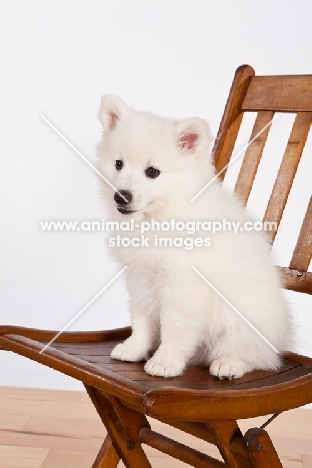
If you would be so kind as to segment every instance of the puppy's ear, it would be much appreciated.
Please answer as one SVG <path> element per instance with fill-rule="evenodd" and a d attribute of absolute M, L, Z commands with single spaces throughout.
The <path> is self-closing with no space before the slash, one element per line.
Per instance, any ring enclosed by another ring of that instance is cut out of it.
<path fill-rule="evenodd" d="M 101 103 L 98 116 L 100 121 L 102 124 L 104 132 L 106 132 L 115 128 L 119 120 L 127 113 L 129 109 L 125 103 L 116 95 L 109 94 L 102 97 Z"/>
<path fill-rule="evenodd" d="M 193 155 L 199 159 L 205 157 L 210 144 L 212 140 L 212 138 L 208 124 L 203 119 L 195 118 L 185 120 L 181 121 L 176 124 L 175 133 L 176 140 L 178 145 L 184 153 L 188 153 Z"/>

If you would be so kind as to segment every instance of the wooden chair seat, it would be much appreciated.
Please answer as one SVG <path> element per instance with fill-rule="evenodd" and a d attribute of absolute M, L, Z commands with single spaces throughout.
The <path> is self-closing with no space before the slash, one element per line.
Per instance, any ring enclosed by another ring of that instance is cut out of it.
<path fill-rule="evenodd" d="M 281 368 L 277 372 L 256 371 L 245 374 L 242 378 L 229 381 L 220 381 L 209 375 L 208 368 L 203 366 L 189 366 L 181 377 L 170 379 L 149 376 L 144 372 L 143 363 L 129 363 L 112 360 L 109 355 L 113 347 L 131 334 L 131 328 L 96 332 L 64 332 L 42 353 L 43 347 L 53 339 L 58 332 L 45 331 L 3 325 L 0 329 L 0 349 L 12 351 L 48 366 L 79 380 L 83 383 L 108 433 L 92 468 L 116 468 L 121 458 L 127 468 L 151 468 L 141 444 L 147 444 L 192 466 L 200 468 L 283 468 L 269 436 L 263 427 L 249 429 L 243 436 L 235 420 L 276 413 L 298 407 L 312 402 L 312 359 L 291 353 L 284 354 Z M 235 192 L 245 205 L 250 195 L 275 112 L 290 112 L 296 114 L 291 132 L 263 219 L 275 223 L 275 228 L 270 233 L 270 241 L 274 242 L 312 122 L 312 75 L 292 76 L 256 76 L 252 67 L 245 65 L 237 69 L 212 153 L 219 178 L 223 179 L 233 151 L 244 113 L 249 112 L 257 113 L 249 142 L 236 183 Z M 284 288 L 312 295 L 312 272 L 308 271 L 312 255 L 312 196 L 307 204 L 306 211 L 289 267 L 278 267 Z M 151 416 L 217 446 L 223 459 L 224 463 L 154 432 L 145 416 Z"/>
<path fill-rule="evenodd" d="M 0 346 L 35 360 L 115 396 L 122 399 L 124 404 L 144 410 L 145 414 L 157 418 L 190 421 L 205 421 L 213 419 L 239 419 L 255 417 L 289 409 L 289 397 L 294 408 L 309 403 L 312 390 L 312 359 L 295 354 L 287 353 L 280 369 L 276 371 L 267 371 L 259 370 L 247 373 L 242 378 L 231 380 L 221 381 L 210 375 L 208 366 L 189 366 L 181 377 L 169 379 L 150 376 L 144 371 L 144 362 L 132 363 L 114 360 L 110 356 L 112 348 L 131 334 L 131 328 L 99 332 L 65 332 L 42 353 L 40 353 L 45 344 L 55 336 L 57 332 L 36 330 L 19 327 L 0 327 Z M 251 404 L 257 394 L 257 405 Z"/>

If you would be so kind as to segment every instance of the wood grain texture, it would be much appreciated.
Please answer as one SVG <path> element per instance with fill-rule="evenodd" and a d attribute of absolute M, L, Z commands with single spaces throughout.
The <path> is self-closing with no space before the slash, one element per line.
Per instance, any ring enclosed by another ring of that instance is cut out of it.
<path fill-rule="evenodd" d="M 77 449 L 77 447 L 73 447 L 71 450 L 51 449 L 48 454 L 45 460 L 41 466 L 41 468 L 80 468 L 93 467 L 93 462 L 95 455 L 95 451 L 82 451 Z M 110 468 L 115 468 L 112 464 Z"/>
<path fill-rule="evenodd" d="M 290 264 L 290 269 L 294 269 L 301 273 L 306 272 L 309 266 L 312 256 L 312 198 L 311 196 L 308 206 L 302 225 L 299 235 L 297 243 L 295 248 L 293 254 Z"/>
<path fill-rule="evenodd" d="M 272 121 L 274 115 L 274 111 L 260 111 L 258 114 L 254 124 L 250 139 L 250 141 L 254 140 L 248 147 L 245 154 L 235 187 L 235 192 L 244 205 L 247 203 L 257 171 L 258 167 L 270 129 L 270 124 L 264 131 L 261 130 Z M 262 133 L 256 138 L 256 136 L 262 131 Z"/>
<path fill-rule="evenodd" d="M 110 436 L 107 435 L 93 464 L 91 468 L 116 468 L 119 463 L 120 458 L 115 449 Z"/>
<path fill-rule="evenodd" d="M 278 172 L 263 220 L 265 222 L 275 222 L 277 227 L 277 228 L 269 231 L 268 234 L 272 242 L 273 242 L 277 232 L 289 194 L 297 169 L 306 141 L 312 121 L 312 112 L 300 112 L 296 116 L 283 158 L 281 165 Z"/>
<path fill-rule="evenodd" d="M 63 343 L 56 342 L 41 355 L 37 351 L 43 348 L 38 341 L 11 334 L 0 335 L 0 344 L 5 342 L 6 347 L 25 354 L 25 350 L 35 359 L 76 378 L 81 379 L 93 386 L 122 400 L 129 402 L 136 408 L 144 409 L 148 415 L 168 419 L 190 421 L 206 421 L 212 419 L 233 419 L 249 417 L 284 410 L 289 407 L 297 407 L 309 402 L 312 389 L 312 358 L 305 365 L 285 359 L 281 368 L 277 371 L 255 371 L 245 374 L 242 378 L 229 381 L 221 381 L 211 376 L 206 366 L 189 366 L 182 377 L 167 379 L 147 375 L 144 370 L 144 363 L 128 363 L 111 359 L 110 352 L 123 339 L 78 343 L 74 340 L 70 347 L 68 334 L 65 348 Z M 254 406 L 254 394 L 257 389 L 257 406 Z"/>
<path fill-rule="evenodd" d="M 244 437 L 246 448 L 247 455 L 251 465 L 254 468 L 283 468 L 283 467 L 274 447 L 270 438 L 265 430 L 257 428 L 253 428 L 248 430 Z"/>
<path fill-rule="evenodd" d="M 215 459 L 196 450 L 190 448 L 167 437 L 153 431 L 147 428 L 142 428 L 140 432 L 140 438 L 141 442 L 150 446 L 183 462 L 189 465 L 200 468 L 204 468 L 208 466 L 212 468 L 224 468 L 225 464 Z"/>
<path fill-rule="evenodd" d="M 27 447 L 23 448 L 23 452 L 18 456 L 17 454 L 18 450 L 17 446 L 4 445 L 0 444 L 0 466 L 3 467 L 4 466 L 3 461 L 5 460 L 6 466 L 11 467 L 13 466 L 21 468 L 40 468 L 42 465 L 50 450 L 47 448 Z"/>
<path fill-rule="evenodd" d="M 218 132 L 214 147 L 212 153 L 217 173 L 225 168 L 229 162 L 231 157 L 243 116 L 243 112 L 241 110 L 241 105 L 243 101 L 251 79 L 254 75 L 254 69 L 246 64 L 237 69 L 234 78 L 227 102 Z M 219 175 L 220 180 L 223 180 L 226 170 L 225 170 Z"/>
<path fill-rule="evenodd" d="M 236 421 L 212 421 L 206 424 L 213 432 L 215 436 L 221 454 L 225 462 L 227 467 L 232 468 L 249 468 L 248 460 L 239 454 L 235 453 L 231 450 L 231 442 L 236 438 L 242 438 L 242 434 L 240 429 Z"/>
<path fill-rule="evenodd" d="M 286 75 L 282 76 L 254 76 L 251 80 L 245 97 L 242 104 L 242 111 L 250 111 L 273 110 L 279 112 L 301 112 L 303 111 L 312 112 L 312 96 L 311 92 L 312 86 L 312 75 Z"/>
<path fill-rule="evenodd" d="M 123 432 L 118 431 L 118 428 L 116 424 L 118 417 L 110 401 L 104 397 L 103 393 L 92 387 L 87 385 L 85 385 L 88 394 L 98 413 L 104 424 L 114 446 L 116 452 L 127 468 L 137 468 L 138 466 L 144 468 L 151 468 L 151 466 L 144 451 L 139 443 L 135 443 Z M 107 451 L 104 456 L 103 460 L 99 460 L 99 463 L 102 462 L 104 468 L 108 468 Z"/>
<path fill-rule="evenodd" d="M 308 272 L 293 270 L 289 268 L 283 267 L 278 268 L 282 284 L 285 289 L 292 290 L 296 292 L 299 292 L 308 294 L 312 294 L 312 272 Z"/>

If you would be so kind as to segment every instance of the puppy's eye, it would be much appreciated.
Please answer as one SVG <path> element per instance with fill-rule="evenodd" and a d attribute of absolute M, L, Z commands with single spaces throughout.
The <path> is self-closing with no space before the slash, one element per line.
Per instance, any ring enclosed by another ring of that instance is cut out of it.
<path fill-rule="evenodd" d="M 119 171 L 122 169 L 123 165 L 123 161 L 121 160 L 116 160 L 115 165 L 116 170 Z"/>
<path fill-rule="evenodd" d="M 146 176 L 152 179 L 153 179 L 157 178 L 160 174 L 160 171 L 157 169 L 153 167 L 148 167 L 150 168 L 147 168 L 145 172 Z"/>

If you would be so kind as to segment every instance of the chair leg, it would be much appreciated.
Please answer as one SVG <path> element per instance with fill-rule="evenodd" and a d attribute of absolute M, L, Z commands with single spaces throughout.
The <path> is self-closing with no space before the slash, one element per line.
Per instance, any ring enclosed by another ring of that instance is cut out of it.
<path fill-rule="evenodd" d="M 140 444 L 133 441 L 122 431 L 118 430 L 118 417 L 114 408 L 110 401 L 100 392 L 95 388 L 86 384 L 85 387 L 102 421 L 106 428 L 116 452 L 123 462 L 126 468 L 152 468 Z M 112 467 L 108 463 L 108 458 L 112 453 L 111 448 L 107 451 L 103 450 L 105 458 L 102 458 L 102 465 L 97 465 L 101 468 Z"/>
<path fill-rule="evenodd" d="M 111 437 L 107 435 L 102 446 L 101 447 L 99 452 L 92 466 L 92 468 L 116 468 L 120 460 L 120 458 L 115 449 L 112 442 Z"/>
<path fill-rule="evenodd" d="M 252 428 L 247 431 L 244 437 L 245 446 L 247 455 L 251 465 L 254 468 L 283 468 L 280 460 L 275 449 L 271 440 L 268 434 L 264 429 L 256 428 Z"/>
<path fill-rule="evenodd" d="M 250 468 L 251 466 L 245 454 L 233 453 L 231 450 L 231 443 L 234 439 L 239 438 L 243 441 L 243 437 L 241 432 L 236 421 L 211 421 L 207 423 L 208 428 L 213 431 L 218 449 L 225 462 L 226 466 L 229 468 Z"/>

